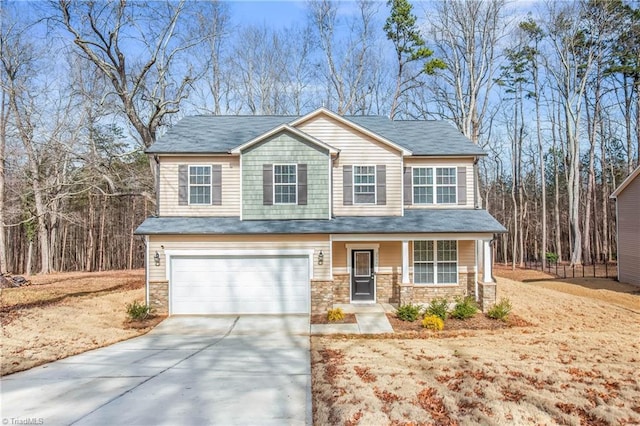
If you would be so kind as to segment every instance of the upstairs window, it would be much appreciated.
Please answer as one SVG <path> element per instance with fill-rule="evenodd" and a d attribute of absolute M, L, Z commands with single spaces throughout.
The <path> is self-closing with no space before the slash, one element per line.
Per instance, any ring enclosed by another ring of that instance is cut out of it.
<path fill-rule="evenodd" d="M 211 179 L 211 166 L 189 166 L 189 204 L 204 205 L 211 205 L 211 194 L 212 190 Z"/>
<path fill-rule="evenodd" d="M 429 168 L 413 168 L 413 204 L 433 204 L 433 169 Z"/>
<path fill-rule="evenodd" d="M 456 174 L 457 170 L 454 166 L 449 168 L 436 168 L 436 200 L 437 204 L 456 204 Z"/>
<path fill-rule="evenodd" d="M 353 198 L 354 204 L 376 204 L 376 166 L 353 166 Z"/>
<path fill-rule="evenodd" d="M 415 167 L 412 171 L 412 176 L 413 204 L 457 204 L 457 167 Z"/>
<path fill-rule="evenodd" d="M 274 188 L 273 186 L 274 194 L 274 204 L 297 204 L 297 164 L 285 164 L 283 165 L 273 165 Z"/>

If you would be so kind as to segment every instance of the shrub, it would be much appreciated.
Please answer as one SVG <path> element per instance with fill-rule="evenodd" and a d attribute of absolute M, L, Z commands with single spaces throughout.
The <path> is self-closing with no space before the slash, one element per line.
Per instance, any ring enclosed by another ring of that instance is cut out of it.
<path fill-rule="evenodd" d="M 343 320 L 345 317 L 345 315 L 343 311 L 339 306 L 338 308 L 330 309 L 328 311 L 327 318 L 329 322 L 334 322 Z"/>
<path fill-rule="evenodd" d="M 420 315 L 421 308 L 419 305 L 409 304 L 405 304 L 398 307 L 396 311 L 396 316 L 400 319 L 404 321 L 408 321 L 412 322 L 418 319 Z"/>
<path fill-rule="evenodd" d="M 504 321 L 512 310 L 512 306 L 508 298 L 502 298 L 499 302 L 491 307 L 487 314 L 490 318 Z"/>
<path fill-rule="evenodd" d="M 558 261 L 559 257 L 559 255 L 555 253 L 551 252 L 547 252 L 545 256 L 547 261 L 548 261 L 552 263 L 556 263 Z"/>
<path fill-rule="evenodd" d="M 431 316 L 435 316 L 439 318 L 443 321 L 445 321 L 447 316 L 449 301 L 445 298 L 434 298 L 429 304 L 426 309 L 425 314 Z"/>
<path fill-rule="evenodd" d="M 468 296 L 463 298 L 459 297 L 455 299 L 456 303 L 450 315 L 455 318 L 464 320 L 473 317 L 477 313 L 478 309 L 477 305 L 474 300 L 472 296 Z"/>
<path fill-rule="evenodd" d="M 441 331 L 444 327 L 444 322 L 439 316 L 433 315 L 428 315 L 423 318 L 422 323 L 422 327 L 432 330 L 437 331 Z"/>
<path fill-rule="evenodd" d="M 151 307 L 145 304 L 136 301 L 132 303 L 127 305 L 127 314 L 131 320 L 142 320 L 146 319 L 149 315 L 151 311 Z"/>

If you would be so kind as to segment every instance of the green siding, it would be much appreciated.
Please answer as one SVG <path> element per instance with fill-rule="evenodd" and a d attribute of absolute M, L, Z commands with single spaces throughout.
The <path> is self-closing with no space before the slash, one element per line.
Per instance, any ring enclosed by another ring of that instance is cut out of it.
<path fill-rule="evenodd" d="M 329 219 L 329 154 L 326 150 L 306 141 L 298 136 L 283 132 L 253 146 L 242 153 L 242 212 L 244 220 L 281 219 Z M 307 164 L 307 205 L 263 205 L 263 164 Z"/>

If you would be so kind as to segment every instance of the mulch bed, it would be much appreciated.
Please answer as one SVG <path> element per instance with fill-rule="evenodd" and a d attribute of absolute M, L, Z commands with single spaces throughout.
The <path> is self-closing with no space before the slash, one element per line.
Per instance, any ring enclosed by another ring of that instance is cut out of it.
<path fill-rule="evenodd" d="M 345 316 L 343 320 L 330 322 L 327 318 L 327 314 L 317 314 L 311 315 L 311 324 L 356 324 L 357 322 L 355 314 L 349 313 L 345 313 L 344 316 Z"/>
<path fill-rule="evenodd" d="M 142 320 L 126 320 L 123 324 L 123 328 L 128 329 L 143 329 L 152 328 L 165 319 L 166 319 L 166 315 L 158 315 L 154 316 L 150 316 Z"/>
<path fill-rule="evenodd" d="M 493 330 L 506 328 L 527 326 L 531 325 L 526 321 L 514 314 L 510 314 L 506 321 L 502 321 L 489 318 L 485 314 L 479 313 L 473 317 L 466 320 L 461 320 L 453 318 L 447 318 L 443 331 L 476 330 Z M 422 331 L 428 333 L 431 331 L 422 327 L 421 318 L 413 322 L 399 320 L 394 314 L 386 314 L 395 332 Z"/>

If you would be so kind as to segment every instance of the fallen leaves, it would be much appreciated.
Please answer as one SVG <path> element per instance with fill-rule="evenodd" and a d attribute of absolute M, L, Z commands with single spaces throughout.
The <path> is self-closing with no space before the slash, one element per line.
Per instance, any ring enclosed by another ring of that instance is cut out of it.
<path fill-rule="evenodd" d="M 354 369 L 357 375 L 363 382 L 367 383 L 371 383 L 376 381 L 376 376 L 370 372 L 370 367 L 364 367 L 354 366 Z"/>
<path fill-rule="evenodd" d="M 426 411 L 427 411 L 434 421 L 434 425 L 439 426 L 458 426 L 458 421 L 451 419 L 450 414 L 443 402 L 442 398 L 437 396 L 437 392 L 434 388 L 428 387 L 420 391 L 417 396 L 417 404 Z"/>

